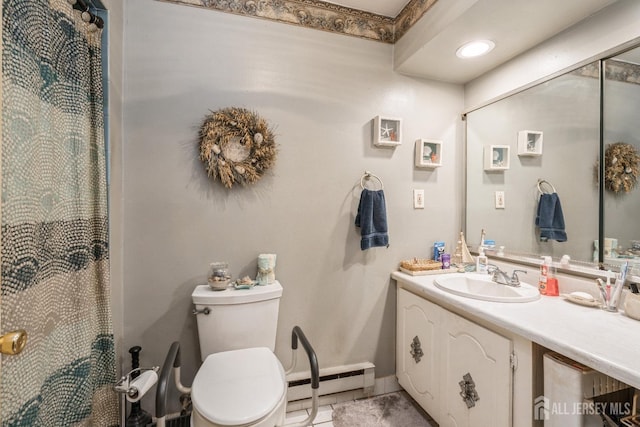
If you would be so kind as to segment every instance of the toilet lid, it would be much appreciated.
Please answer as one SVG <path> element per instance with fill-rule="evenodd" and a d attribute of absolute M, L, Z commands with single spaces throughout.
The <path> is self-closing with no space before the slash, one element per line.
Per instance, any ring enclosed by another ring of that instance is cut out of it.
<path fill-rule="evenodd" d="M 230 425 L 243 425 L 259 420 L 268 414 L 274 409 L 285 393 L 285 375 L 281 364 L 272 351 L 265 347 L 260 347 L 215 353 L 208 356 L 205 360 L 197 373 L 193 382 L 191 395 L 193 407 L 205 418 L 215 424 Z"/>

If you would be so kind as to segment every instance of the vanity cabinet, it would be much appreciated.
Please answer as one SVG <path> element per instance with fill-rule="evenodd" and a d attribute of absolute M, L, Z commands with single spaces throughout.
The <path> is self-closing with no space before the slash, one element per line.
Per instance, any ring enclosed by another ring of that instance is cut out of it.
<path fill-rule="evenodd" d="M 433 417 L 439 407 L 439 381 L 438 376 L 439 350 L 436 338 L 441 308 L 433 303 L 418 297 L 403 289 L 399 289 L 397 303 L 397 316 L 396 375 L 401 386 L 413 397 L 415 401 Z"/>
<path fill-rule="evenodd" d="M 511 340 L 464 318 L 399 287 L 397 298 L 397 341 L 396 350 L 397 376 L 400 384 L 441 426 L 474 427 L 511 427 L 513 370 L 512 365 L 513 344 Z"/>
<path fill-rule="evenodd" d="M 439 422 L 440 426 L 474 427 L 491 426 L 497 427 L 502 426 L 506 427 L 511 425 L 512 384 L 512 370 L 511 366 L 512 344 L 511 340 L 448 311 L 442 309 L 441 332 L 442 353 L 443 359 L 441 365 L 441 389 L 442 399 Z"/>

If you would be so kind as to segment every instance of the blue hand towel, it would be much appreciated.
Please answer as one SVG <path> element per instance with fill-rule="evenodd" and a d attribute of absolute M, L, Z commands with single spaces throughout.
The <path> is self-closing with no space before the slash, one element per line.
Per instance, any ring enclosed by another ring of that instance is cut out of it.
<path fill-rule="evenodd" d="M 386 214 L 386 205 L 383 190 L 374 190 L 363 189 L 361 195 L 357 214 L 355 220 L 355 226 L 361 228 L 361 250 L 365 250 L 372 247 L 389 246 L 389 241 Z"/>
<path fill-rule="evenodd" d="M 559 242 L 563 242 L 567 241 L 567 235 L 565 231 L 565 224 L 560 200 L 557 193 L 545 193 L 540 196 L 535 224 L 540 228 L 540 241 L 545 242 L 551 239 Z"/>

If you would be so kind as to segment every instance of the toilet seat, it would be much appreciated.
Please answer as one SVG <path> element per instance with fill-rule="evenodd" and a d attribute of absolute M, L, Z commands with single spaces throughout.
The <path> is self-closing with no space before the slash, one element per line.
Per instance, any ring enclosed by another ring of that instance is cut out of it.
<path fill-rule="evenodd" d="M 286 392 L 286 383 L 284 369 L 274 353 L 266 347 L 258 347 L 210 354 L 205 360 L 197 373 L 193 382 L 191 394 L 193 407 L 200 415 L 213 424 L 230 426 L 252 424 L 269 415 L 282 402 Z"/>

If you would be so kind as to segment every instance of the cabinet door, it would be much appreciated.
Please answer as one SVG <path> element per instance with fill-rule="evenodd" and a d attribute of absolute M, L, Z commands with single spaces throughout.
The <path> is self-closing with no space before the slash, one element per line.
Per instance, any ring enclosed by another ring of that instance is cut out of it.
<path fill-rule="evenodd" d="M 507 427 L 511 425 L 512 391 L 512 372 L 511 363 L 512 341 L 480 326 L 449 312 L 444 312 L 442 319 L 442 327 L 445 332 L 441 391 L 443 392 L 442 411 L 439 422 L 441 426 L 472 427 Z"/>
<path fill-rule="evenodd" d="M 397 302 L 396 367 L 396 373 L 400 385 L 432 416 L 437 418 L 438 404 L 438 388 L 439 376 L 436 368 L 439 361 L 439 350 L 436 346 L 438 317 L 442 309 L 434 304 L 414 295 L 403 289 L 399 289 Z"/>

